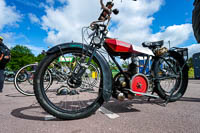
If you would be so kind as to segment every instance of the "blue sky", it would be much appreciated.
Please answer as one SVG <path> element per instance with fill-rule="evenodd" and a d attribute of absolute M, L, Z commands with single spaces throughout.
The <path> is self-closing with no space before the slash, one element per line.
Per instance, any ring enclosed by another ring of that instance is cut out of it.
<path fill-rule="evenodd" d="M 52 46 L 56 44 L 74 40 L 81 41 L 81 27 L 90 25 L 88 24 L 99 17 L 100 9 L 99 0 L 36 0 L 32 1 L 24 0 L 0 0 L 0 10 L 4 15 L 0 19 L 0 36 L 4 36 L 5 39 L 5 43 L 12 47 L 19 44 L 28 46 L 37 56 L 43 49 L 47 50 L 48 46 Z M 193 0 L 138 0 L 138 2 L 133 2 L 130 0 L 123 0 L 123 3 L 119 2 L 122 0 L 115 0 L 115 7 L 119 8 L 120 12 L 119 16 L 113 16 L 113 26 L 111 29 L 110 36 L 117 37 L 124 41 L 130 42 L 136 45 L 140 45 L 144 41 L 153 41 L 162 39 L 166 41 L 171 40 L 173 45 L 182 47 L 185 46 L 191 49 L 191 53 L 194 53 L 198 47 L 194 38 L 191 26 L 192 18 Z"/>

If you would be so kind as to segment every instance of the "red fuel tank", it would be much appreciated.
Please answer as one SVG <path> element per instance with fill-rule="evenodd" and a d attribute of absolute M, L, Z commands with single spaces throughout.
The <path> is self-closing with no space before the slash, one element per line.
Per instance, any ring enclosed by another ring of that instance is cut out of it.
<path fill-rule="evenodd" d="M 133 53 L 139 55 L 150 55 L 154 56 L 154 53 L 148 48 L 141 47 L 136 45 L 134 45 L 121 41 L 120 41 L 116 39 L 106 39 L 105 42 L 108 46 L 109 47 L 115 52 L 118 53 Z"/>
<path fill-rule="evenodd" d="M 114 52 L 131 52 L 132 50 L 131 44 L 121 41 L 120 41 L 116 39 L 106 39 L 105 42 Z"/>

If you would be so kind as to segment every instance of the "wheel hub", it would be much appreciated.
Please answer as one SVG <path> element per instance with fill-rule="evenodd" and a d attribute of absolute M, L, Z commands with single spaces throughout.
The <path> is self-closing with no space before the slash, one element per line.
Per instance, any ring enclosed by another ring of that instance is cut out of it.
<path fill-rule="evenodd" d="M 131 82 L 130 85 L 132 86 L 130 86 L 132 90 L 133 91 L 142 93 L 146 93 L 146 92 L 148 89 L 148 80 L 145 75 L 140 74 L 136 74 L 132 79 L 130 82 Z M 142 96 L 140 94 L 136 94 L 138 96 Z"/>
<path fill-rule="evenodd" d="M 72 77 L 68 79 L 67 84 L 72 88 L 77 88 L 81 86 L 82 82 L 82 80 L 81 79 L 77 79 L 73 77 Z"/>

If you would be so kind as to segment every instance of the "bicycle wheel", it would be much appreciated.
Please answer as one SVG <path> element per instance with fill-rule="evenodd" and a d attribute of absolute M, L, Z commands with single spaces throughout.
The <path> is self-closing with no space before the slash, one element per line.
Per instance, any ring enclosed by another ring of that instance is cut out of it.
<path fill-rule="evenodd" d="M 181 56 L 178 54 L 174 52 L 170 52 L 165 54 L 160 59 L 156 61 L 154 69 L 154 74 L 157 80 L 155 82 L 155 91 L 161 98 L 167 100 L 168 98 L 170 102 L 176 101 L 177 100 L 181 98 L 184 94 L 187 88 L 188 82 L 188 73 L 187 68 L 182 65 L 184 65 L 184 61 L 183 61 Z"/>
<path fill-rule="evenodd" d="M 22 94 L 28 96 L 33 96 L 34 94 L 33 85 L 33 81 L 35 70 L 37 66 L 37 64 L 31 64 L 27 65 L 23 67 L 19 70 L 18 71 L 15 76 L 14 81 L 14 85 L 17 90 Z M 47 90 L 51 84 L 52 81 L 51 74 L 48 70 L 46 76 L 48 76 L 48 79 L 43 81 L 45 82 L 45 90 Z"/>
<path fill-rule="evenodd" d="M 38 67 L 34 81 L 34 85 L 35 95 L 38 101 L 43 108 L 45 110 L 52 115 L 58 118 L 63 119 L 77 119 L 86 117 L 90 115 L 98 109 L 102 105 L 104 101 L 103 97 L 102 86 L 103 74 L 101 69 L 100 64 L 95 56 L 93 58 L 90 65 L 86 68 L 86 70 L 81 79 L 77 80 L 77 82 L 73 84 L 74 80 L 71 80 L 73 70 L 74 71 L 79 70 L 80 66 L 80 60 L 82 57 L 82 49 L 75 48 L 77 49 L 68 49 L 62 52 L 62 55 L 59 53 L 48 55 L 42 60 Z M 44 90 L 43 82 L 39 82 L 43 80 L 44 74 L 48 69 L 53 69 L 51 68 L 56 66 L 51 64 L 57 64 L 59 69 L 65 68 L 69 69 L 63 76 L 65 82 L 58 82 L 55 81 L 47 91 Z M 100 71 L 95 85 L 89 82 L 86 82 L 85 75 L 87 75 L 87 80 L 92 78 L 91 76 L 95 69 Z M 57 91 L 61 89 L 67 90 L 67 93 L 63 95 L 57 95 Z M 87 54 L 85 60 L 88 60 L 91 54 Z M 87 88 L 83 87 L 88 84 Z M 68 60 L 64 60 L 65 57 Z"/>
<path fill-rule="evenodd" d="M 13 82 L 14 80 L 15 74 L 13 73 L 9 73 L 11 74 L 7 74 L 5 75 L 5 79 L 4 80 L 8 82 Z"/>
<path fill-rule="evenodd" d="M 83 91 L 87 91 L 87 89 L 89 90 L 94 87 L 97 83 L 99 79 L 99 71 L 97 67 L 96 69 L 96 66 L 92 64 L 91 63 L 88 67 L 87 71 L 85 72 L 82 78 L 83 82 L 81 86 L 82 89 L 83 87 Z"/>

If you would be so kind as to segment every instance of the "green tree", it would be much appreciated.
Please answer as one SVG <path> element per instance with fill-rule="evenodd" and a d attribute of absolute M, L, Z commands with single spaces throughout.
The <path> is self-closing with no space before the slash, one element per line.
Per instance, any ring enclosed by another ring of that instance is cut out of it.
<path fill-rule="evenodd" d="M 15 47 L 11 48 L 11 59 L 7 66 L 8 69 L 13 70 L 15 71 L 28 64 L 34 63 L 35 61 L 35 57 L 34 55 L 28 47 L 20 45 L 16 45 Z"/>
<path fill-rule="evenodd" d="M 36 57 L 35 61 L 39 63 L 39 62 L 46 56 L 42 53 L 40 54 Z"/>

